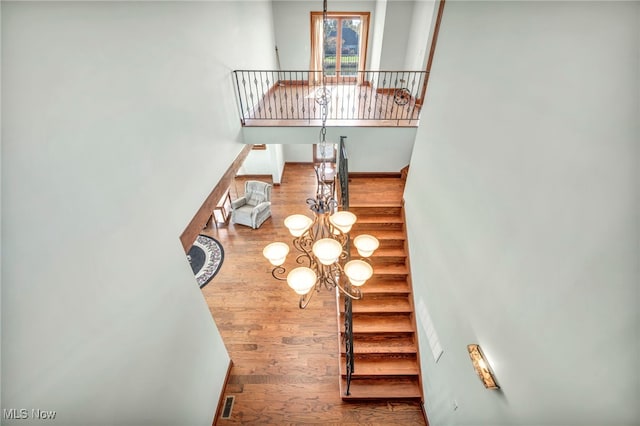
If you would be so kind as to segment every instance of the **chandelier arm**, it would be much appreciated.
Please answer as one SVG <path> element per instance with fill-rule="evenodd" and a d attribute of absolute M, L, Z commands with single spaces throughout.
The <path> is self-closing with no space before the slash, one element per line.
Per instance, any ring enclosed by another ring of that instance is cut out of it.
<path fill-rule="evenodd" d="M 339 234 L 336 235 L 337 238 L 336 238 L 343 247 L 344 249 L 344 253 L 347 254 L 347 248 L 346 250 L 348 239 L 349 241 L 349 235 L 339 230 L 340 231 Z"/>
<path fill-rule="evenodd" d="M 347 282 L 347 285 L 344 286 L 340 284 L 341 278 L 346 277 L 346 274 L 341 264 L 337 263 L 331 265 L 332 272 L 332 276 L 338 277 L 333 282 L 333 286 L 338 288 L 341 292 L 352 299 L 357 300 L 362 299 L 363 295 L 361 290 L 357 287 L 353 286 Z M 348 277 L 343 279 L 348 280 Z"/>
<path fill-rule="evenodd" d="M 313 295 L 316 291 L 317 283 L 316 284 L 309 292 L 305 294 L 300 296 L 299 303 L 299 308 L 301 309 L 305 309 L 309 303 Z"/>
<path fill-rule="evenodd" d="M 284 274 L 286 273 L 286 269 L 281 266 L 277 266 L 272 269 L 272 276 L 277 280 L 282 281 L 286 281 L 286 277 Z M 279 276 L 276 274 L 279 274 L 283 276 Z"/>
<path fill-rule="evenodd" d="M 339 286 L 338 282 L 340 278 L 339 278 L 343 272 L 341 267 L 339 263 L 335 263 L 331 265 L 322 265 L 321 275 L 322 279 L 322 283 L 326 289 L 331 290 Z"/>
<path fill-rule="evenodd" d="M 314 240 L 310 236 L 307 231 L 301 236 L 293 239 L 293 244 L 295 248 L 310 257 L 312 256 L 312 248 Z"/>
<path fill-rule="evenodd" d="M 305 253 L 300 253 L 296 258 L 296 263 L 301 264 L 308 263 L 308 267 L 312 269 L 313 269 L 312 265 L 313 265 L 312 259 L 309 255 Z"/>

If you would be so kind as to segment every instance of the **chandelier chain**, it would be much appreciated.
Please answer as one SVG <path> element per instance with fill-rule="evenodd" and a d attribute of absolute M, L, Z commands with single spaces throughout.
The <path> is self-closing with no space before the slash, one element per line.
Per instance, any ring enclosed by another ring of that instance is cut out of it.
<path fill-rule="evenodd" d="M 350 230 L 356 219 L 355 215 L 347 211 L 338 211 L 338 202 L 334 196 L 334 186 L 327 178 L 327 173 L 335 173 L 327 164 L 331 157 L 327 155 L 326 126 L 329 110 L 329 104 L 332 98 L 330 90 L 327 86 L 327 61 L 325 55 L 330 30 L 327 15 L 327 0 L 323 1 L 323 23 L 322 72 L 321 86 L 316 92 L 316 101 L 320 106 L 322 121 L 318 145 L 321 151 L 321 163 L 316 169 L 318 184 L 315 198 L 310 198 L 306 200 L 313 214 L 313 220 L 306 215 L 294 214 L 285 218 L 285 224 L 293 237 L 293 247 L 299 252 L 294 261 L 300 266 L 288 272 L 283 265 L 289 252 L 288 244 L 280 242 L 269 243 L 263 250 L 263 254 L 273 266 L 272 275 L 277 280 L 284 281 L 300 295 L 299 308 L 306 308 L 313 294 L 323 287 L 329 290 L 337 289 L 349 299 L 361 299 L 363 294 L 360 288 L 373 274 L 373 268 L 369 258 L 378 247 L 379 243 L 375 237 L 364 234 L 354 238 L 354 244 L 363 259 L 351 260 Z"/>
<path fill-rule="evenodd" d="M 322 125 L 320 133 L 320 151 L 322 154 L 322 161 L 320 167 L 320 181 L 323 185 L 326 180 L 326 124 L 330 99 L 330 95 L 326 83 L 326 63 L 325 50 L 327 46 L 328 38 L 327 0 L 323 0 L 323 33 L 322 40 L 323 44 L 322 49 L 323 54 L 322 63 L 322 72 L 321 79 L 322 83 L 321 94 L 321 109 Z"/>

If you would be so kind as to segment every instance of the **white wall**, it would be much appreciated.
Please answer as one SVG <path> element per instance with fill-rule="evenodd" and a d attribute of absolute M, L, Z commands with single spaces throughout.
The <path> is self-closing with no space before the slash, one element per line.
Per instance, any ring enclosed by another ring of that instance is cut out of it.
<path fill-rule="evenodd" d="M 2 408 L 57 410 L 56 420 L 47 424 L 78 425 L 210 425 L 220 396 L 229 358 L 177 238 L 210 191 L 243 147 L 230 70 L 243 67 L 274 68 L 271 8 L 267 2 L 2 2 L 2 263 Z M 33 418 L 5 424 L 42 424 Z"/>
<path fill-rule="evenodd" d="M 409 163 L 416 133 L 416 128 L 345 127 L 328 127 L 326 139 L 328 143 L 339 143 L 340 136 L 347 136 L 346 144 L 349 156 L 349 172 L 398 172 Z M 319 128 L 313 127 L 246 127 L 242 129 L 246 143 L 253 143 L 280 143 L 284 145 L 284 161 L 289 162 L 313 162 L 312 145 L 319 142 Z M 287 145 L 304 145 L 304 148 L 292 148 Z"/>
<path fill-rule="evenodd" d="M 431 425 L 640 425 L 639 327 L 639 175 L 640 2 L 446 2 L 431 79 L 430 88 L 418 133 L 405 192 L 407 221 L 416 301 L 423 300 L 429 309 L 445 352 L 437 365 L 428 350 L 421 350 L 427 411 Z M 468 343 L 479 343 L 485 350 L 503 390 L 486 391 L 472 369 L 466 349 Z M 420 333 L 421 347 L 427 349 L 426 336 Z"/>
<path fill-rule="evenodd" d="M 380 61 L 380 70 L 393 71 L 402 70 L 405 64 L 405 59 L 410 39 L 409 36 L 411 31 L 412 15 L 415 1 L 396 0 L 398 1 L 388 1 L 386 9 L 383 40 Z"/>
<path fill-rule="evenodd" d="M 283 147 L 283 151 L 285 162 L 300 162 L 304 163 L 306 162 L 310 163 L 313 162 L 313 150 L 311 144 L 284 144 Z"/>
<path fill-rule="evenodd" d="M 271 155 L 267 148 L 267 150 L 251 150 L 244 161 L 237 173 L 237 175 L 271 175 Z"/>
<path fill-rule="evenodd" d="M 281 64 L 283 70 L 308 70 L 310 65 L 310 11 L 322 12 L 323 4 L 321 0 L 311 1 L 273 0 L 273 9 L 275 37 L 278 48 Z M 371 12 L 371 19 L 374 19 L 375 0 L 353 0 L 341 1 L 329 1 L 328 6 L 328 11 Z M 370 31 L 369 37 L 370 44 L 372 35 Z M 367 56 L 369 59 L 370 51 Z"/>
<path fill-rule="evenodd" d="M 383 41 L 384 29 L 384 25 L 386 17 L 387 0 L 376 0 L 375 10 L 370 20 L 370 44 L 369 48 L 370 52 L 368 60 L 369 64 L 369 69 L 374 70 L 380 70 L 380 64 Z"/>
<path fill-rule="evenodd" d="M 283 149 L 282 145 L 278 144 L 270 144 L 272 145 L 267 145 L 265 150 L 252 150 L 246 158 L 237 173 L 237 175 L 272 175 L 273 183 L 280 184 L 282 173 L 284 168 Z"/>
<path fill-rule="evenodd" d="M 2 335 L 3 323 L 2 319 L 4 316 L 2 310 L 2 289 L 3 285 L 2 283 L 3 279 L 2 262 L 3 257 L 2 240 L 2 188 L 3 184 L 2 177 L 2 154 L 3 150 L 2 145 L 2 135 L 0 131 L 0 345 L 2 341 Z M 0 60 L 2 57 L 2 2 L 0 2 Z M 2 350 L 0 346 L 0 383 L 2 383 Z M 2 66 L 0 66 L 0 101 L 2 98 Z M 2 387 L 0 384 L 0 412 L 3 408 Z M 0 102 L 0 129 L 2 129 L 2 102 Z"/>
<path fill-rule="evenodd" d="M 430 47 L 435 20 L 437 17 L 437 9 L 439 2 L 434 0 L 418 0 L 413 3 L 413 7 L 410 30 L 407 43 L 404 66 L 403 69 L 408 70 L 425 70 Z"/>
<path fill-rule="evenodd" d="M 272 173 L 273 184 L 280 184 L 281 180 L 284 170 L 285 165 L 284 152 L 283 145 L 279 144 L 267 146 L 271 155 L 271 163 L 273 164 Z"/>

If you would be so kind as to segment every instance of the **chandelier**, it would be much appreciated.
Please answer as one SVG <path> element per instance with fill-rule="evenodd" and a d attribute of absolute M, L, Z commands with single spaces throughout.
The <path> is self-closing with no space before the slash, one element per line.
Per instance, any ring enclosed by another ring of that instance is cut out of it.
<path fill-rule="evenodd" d="M 283 265 L 290 250 L 289 246 L 283 242 L 272 242 L 263 249 L 263 254 L 273 266 L 272 275 L 275 279 L 286 282 L 300 296 L 299 307 L 306 308 L 315 290 L 319 292 L 323 287 L 329 290 L 338 289 L 345 295 L 353 299 L 363 298 L 360 288 L 374 273 L 369 258 L 379 246 L 379 242 L 375 237 L 365 234 L 354 237 L 353 243 L 362 259 L 350 260 L 350 232 L 357 219 L 356 215 L 348 211 L 337 211 L 338 203 L 334 197 L 334 185 L 328 183 L 326 176 L 327 165 L 325 155 L 317 171 L 317 186 L 315 198 L 306 199 L 314 218 L 301 214 L 294 214 L 287 217 L 284 223 L 293 237 L 293 246 L 298 252 L 296 262 L 303 266 L 297 267 L 288 272 Z M 326 86 L 325 63 L 323 59 L 322 74 L 322 86 L 317 90 L 315 98 L 321 109 L 322 123 L 320 134 L 320 144 L 321 152 L 326 153 L 326 123 L 331 94 Z M 326 46 L 327 24 L 327 1 L 324 0 L 323 23 L 323 39 Z"/>
<path fill-rule="evenodd" d="M 373 274 L 373 269 L 368 259 L 378 247 L 379 243 L 375 237 L 365 234 L 354 237 L 353 243 L 362 259 L 349 260 L 350 230 L 357 219 L 355 215 L 348 211 L 336 211 L 337 203 L 333 196 L 323 191 L 307 201 L 313 214 L 313 219 L 306 215 L 294 214 L 287 217 L 284 223 L 293 237 L 293 245 L 299 253 L 296 258 L 296 262 L 305 266 L 296 267 L 286 274 L 286 269 L 283 265 L 290 250 L 289 246 L 282 242 L 272 242 L 263 249 L 263 254 L 273 266 L 272 276 L 278 280 L 285 281 L 300 296 L 299 307 L 306 308 L 315 290 L 319 292 L 322 287 L 331 290 L 336 288 L 351 299 L 359 299 L 363 297 L 360 288 Z"/>

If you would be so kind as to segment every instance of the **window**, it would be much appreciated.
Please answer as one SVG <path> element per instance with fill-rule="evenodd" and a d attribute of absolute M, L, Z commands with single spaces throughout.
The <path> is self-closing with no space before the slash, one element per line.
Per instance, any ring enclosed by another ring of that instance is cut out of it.
<path fill-rule="evenodd" d="M 369 12 L 327 12 L 326 39 L 323 41 L 323 12 L 311 12 L 311 71 L 318 71 L 325 70 L 325 76 L 332 82 L 350 81 L 361 80 L 358 71 L 365 70 L 368 32 Z M 319 80 L 319 73 L 315 73 Z"/>

